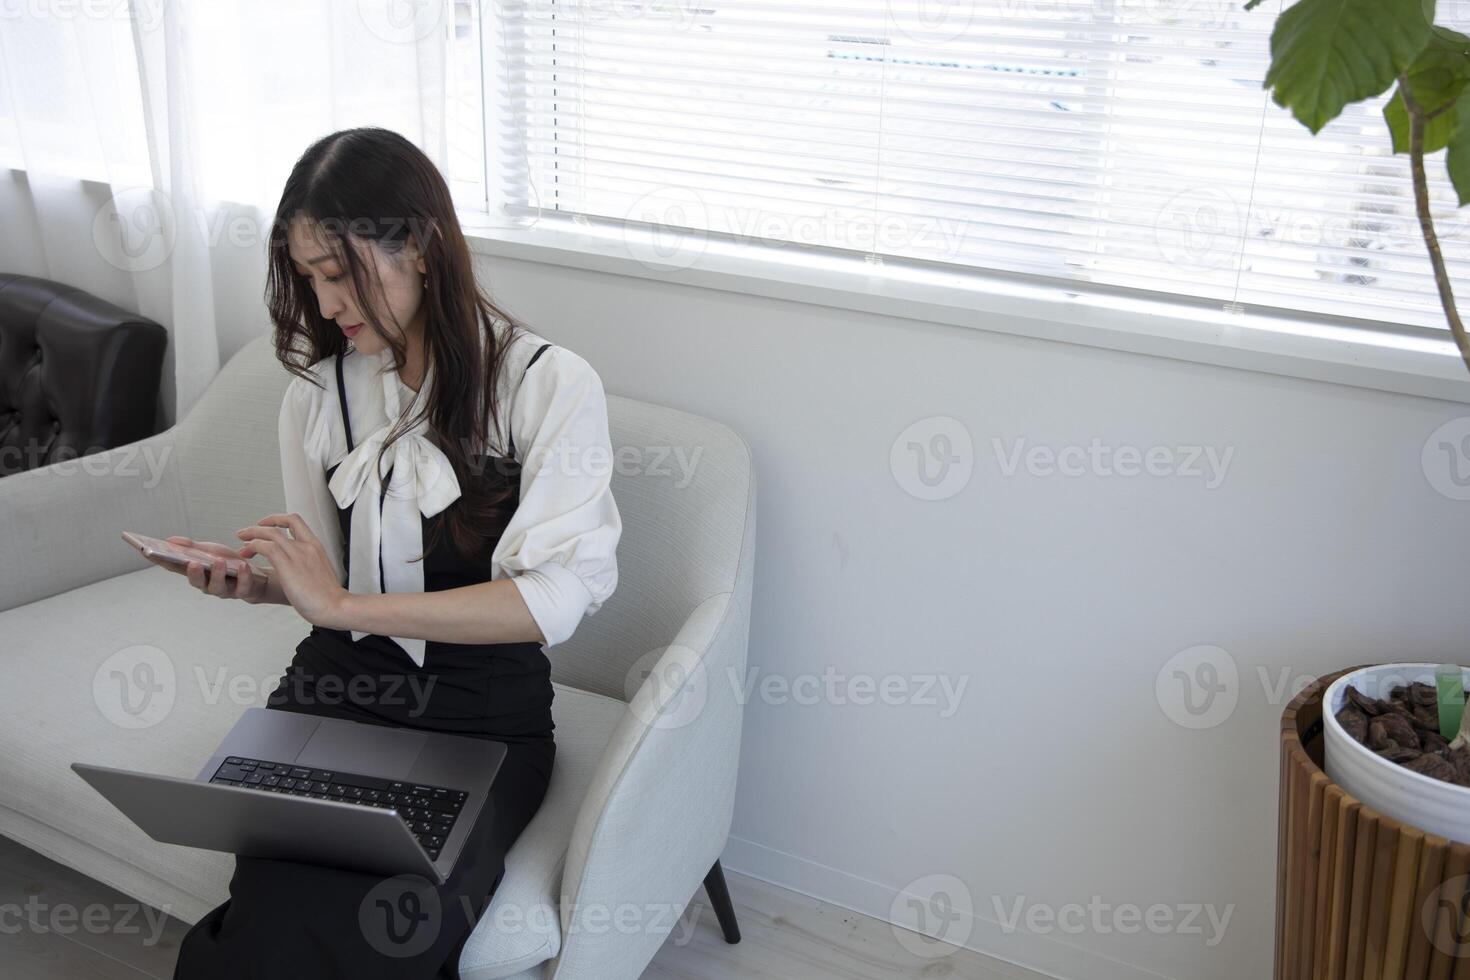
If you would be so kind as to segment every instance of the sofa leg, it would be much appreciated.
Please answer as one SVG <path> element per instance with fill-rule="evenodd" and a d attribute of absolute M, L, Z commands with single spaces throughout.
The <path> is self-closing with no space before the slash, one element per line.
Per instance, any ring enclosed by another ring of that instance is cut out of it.
<path fill-rule="evenodd" d="M 725 940 L 729 944 L 738 944 L 741 938 L 733 906 L 721 866 L 718 859 L 704 879 L 704 886 L 715 912 Z"/>

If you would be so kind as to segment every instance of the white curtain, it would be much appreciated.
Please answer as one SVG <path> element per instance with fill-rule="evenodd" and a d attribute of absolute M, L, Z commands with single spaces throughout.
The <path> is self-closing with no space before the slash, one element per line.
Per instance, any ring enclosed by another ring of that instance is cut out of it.
<path fill-rule="evenodd" d="M 445 122 L 446 34 L 452 30 L 448 4 L 394 0 L 112 0 L 108 3 L 13 4 L 0 15 L 0 271 L 40 276 L 75 286 L 161 322 L 171 333 L 160 400 L 160 426 L 172 425 L 195 402 L 230 352 L 269 329 L 262 301 L 269 225 L 285 179 L 298 156 L 317 138 L 339 129 L 369 125 L 390 127 L 423 148 L 443 171 L 447 165 Z"/>

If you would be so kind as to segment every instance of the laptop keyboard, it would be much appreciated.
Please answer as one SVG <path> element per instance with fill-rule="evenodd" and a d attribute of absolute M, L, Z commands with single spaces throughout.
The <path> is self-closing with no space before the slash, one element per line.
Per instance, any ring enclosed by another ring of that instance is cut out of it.
<path fill-rule="evenodd" d="M 436 860 L 467 798 L 467 792 L 442 787 L 398 782 L 365 775 L 300 767 L 282 763 L 239 757 L 228 757 L 211 778 L 209 782 L 290 795 L 330 800 L 397 811 L 431 859 Z"/>

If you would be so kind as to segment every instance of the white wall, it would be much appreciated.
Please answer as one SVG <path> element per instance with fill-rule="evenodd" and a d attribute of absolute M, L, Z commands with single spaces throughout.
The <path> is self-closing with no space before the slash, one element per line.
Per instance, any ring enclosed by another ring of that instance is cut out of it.
<path fill-rule="evenodd" d="M 948 874 L 966 883 L 976 918 L 952 925 L 972 947 L 1078 980 L 1149 976 L 1238 980 L 1271 975 L 1277 770 L 1278 684 L 1358 662 L 1464 657 L 1470 630 L 1470 506 L 1436 493 L 1420 464 L 1425 438 L 1444 421 L 1470 413 L 1463 405 L 510 260 L 482 259 L 481 276 L 495 298 L 539 332 L 579 352 L 599 369 L 608 390 L 725 420 L 753 445 L 760 486 L 759 538 L 750 662 L 761 674 L 943 676 L 968 685 L 952 718 L 934 704 L 800 704 L 757 696 L 748 704 L 738 806 L 727 866 L 885 918 L 897 893 L 925 875 Z M 1218 489 L 1190 476 L 1004 476 L 991 442 L 1087 446 L 1095 436 L 1108 446 L 1209 446 L 1234 453 Z M 889 459 L 895 438 L 914 422 L 939 415 L 960 419 L 974 442 L 973 474 L 961 493 L 926 502 L 903 490 Z M 1223 648 L 1240 671 L 1234 712 L 1210 729 L 1187 729 L 1174 686 L 1161 706 L 1155 679 L 1174 654 L 1205 643 Z M 1007 932 L 997 922 L 1020 902 L 1056 910 L 1078 902 L 1084 918 Z M 1112 911 L 1163 904 L 1175 927 L 1161 935 Z M 1187 921 L 1195 904 L 1231 916 L 1217 945 L 1206 913 Z"/>
<path fill-rule="evenodd" d="M 1067 978 L 1259 979 L 1270 975 L 1273 935 L 1277 726 L 1284 684 L 1358 662 L 1464 657 L 1470 629 L 1470 505 L 1437 494 L 1425 476 L 1420 453 L 1429 434 L 1469 406 L 523 262 L 481 259 L 482 278 L 497 299 L 543 334 L 580 352 L 598 368 L 609 390 L 723 419 L 754 446 L 760 484 L 759 551 L 750 661 L 755 677 L 895 676 L 917 687 L 932 676 L 965 688 L 952 717 L 933 704 L 799 703 L 756 695 L 748 706 L 740 794 L 726 865 L 885 918 L 904 888 L 931 899 L 925 876 L 953 875 L 967 888 L 976 918 L 955 920 L 946 936 Z M 1199 446 L 1232 453 L 1220 487 L 1188 476 L 1005 476 L 992 443 L 1087 447 L 1095 436 L 1106 447 Z M 930 502 L 905 491 L 890 459 L 896 437 L 912 424 L 942 415 L 961 421 L 973 443 L 973 473 L 958 494 Z M 1236 708 L 1213 728 L 1185 729 L 1176 686 L 1161 706 L 1155 682 L 1173 655 L 1202 644 L 1222 647 L 1240 678 L 1208 718 Z M 261 330 L 260 296 L 216 285 L 223 361 Z M 1162 904 L 1177 927 L 1162 934 L 1104 914 L 1102 931 L 1092 926 L 1098 905 L 1104 913 Z M 1019 900 L 1023 912 L 1082 905 L 1083 920 L 1003 929 Z M 37 229 L 5 247 L 7 270 L 47 274 L 24 260 Z M 1230 916 L 1221 942 L 1208 946 L 1214 927 L 1199 905 Z"/>

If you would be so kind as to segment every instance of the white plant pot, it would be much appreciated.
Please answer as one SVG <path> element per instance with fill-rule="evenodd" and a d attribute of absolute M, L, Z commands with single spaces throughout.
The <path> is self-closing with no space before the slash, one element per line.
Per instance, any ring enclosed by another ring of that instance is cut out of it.
<path fill-rule="evenodd" d="M 1418 682 L 1434 686 L 1437 664 L 1407 663 L 1369 667 L 1343 675 L 1329 686 L 1323 699 L 1324 767 L 1329 778 L 1362 803 L 1395 820 L 1454 841 L 1470 843 L 1470 789 L 1414 772 L 1383 758 L 1354 739 L 1337 722 L 1336 715 L 1346 702 L 1346 688 L 1352 686 L 1365 695 L 1386 700 L 1392 688 Z M 1470 691 L 1470 669 L 1462 668 L 1463 682 Z"/>

